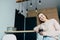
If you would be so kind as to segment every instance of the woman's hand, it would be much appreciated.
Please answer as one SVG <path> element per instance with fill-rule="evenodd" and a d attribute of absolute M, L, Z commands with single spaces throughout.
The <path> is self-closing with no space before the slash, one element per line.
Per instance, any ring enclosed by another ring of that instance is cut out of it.
<path fill-rule="evenodd" d="M 46 36 L 46 32 L 42 31 L 44 32 L 40 32 L 39 31 L 40 35 Z"/>
<path fill-rule="evenodd" d="M 43 35 L 43 32 L 39 32 L 40 35 Z"/>

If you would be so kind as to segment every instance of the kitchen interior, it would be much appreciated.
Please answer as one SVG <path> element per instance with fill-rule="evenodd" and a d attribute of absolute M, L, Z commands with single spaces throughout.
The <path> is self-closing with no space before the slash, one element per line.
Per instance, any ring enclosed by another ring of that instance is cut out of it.
<path fill-rule="evenodd" d="M 1 37 L 0 35 L 0 40 L 11 40 L 12 39 L 13 40 L 42 40 L 43 37 L 37 33 L 35 32 L 34 32 L 33 28 L 38 25 L 39 25 L 39 21 L 37 17 L 37 14 L 40 12 L 44 13 L 45 14 L 46 14 L 49 19 L 54 18 L 60 23 L 60 3 L 59 5 L 60 0 L 15 0 L 11 1 L 13 0 L 7 1 L 9 0 L 5 1 L 1 0 L 3 1 L 0 1 L 1 7 L 1 13 L 0 11 L 1 15 L 0 17 L 1 19 L 0 23 L 1 21 L 0 26 L 1 26 L 0 29 L 1 32 L 0 33 Z M 10 3 L 11 3 L 11 4 L 10 5 Z M 3 13 L 3 11 L 4 11 L 4 12 Z M 7 11 L 8 11 L 8 12 L 7 13 Z M 10 38 L 10 39 L 9 39 L 9 38 Z"/>

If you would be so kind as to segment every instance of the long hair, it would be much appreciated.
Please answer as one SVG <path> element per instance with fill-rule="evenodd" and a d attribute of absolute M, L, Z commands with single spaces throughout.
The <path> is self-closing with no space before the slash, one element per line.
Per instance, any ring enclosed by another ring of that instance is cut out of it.
<path fill-rule="evenodd" d="M 48 19 L 48 17 L 43 13 L 41 12 L 39 13 L 38 14 L 37 16 L 39 16 L 40 13 L 41 13 Z M 44 23 L 44 21 L 41 21 L 39 17 L 38 18 L 40 24 Z"/>

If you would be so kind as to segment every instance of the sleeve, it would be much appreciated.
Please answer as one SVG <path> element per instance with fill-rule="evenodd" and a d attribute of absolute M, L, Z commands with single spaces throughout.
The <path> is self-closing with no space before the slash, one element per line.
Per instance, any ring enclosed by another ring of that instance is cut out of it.
<path fill-rule="evenodd" d="M 52 19 L 53 25 L 55 29 L 54 33 L 49 34 L 51 33 L 49 33 L 45 35 L 54 36 L 58 36 L 60 33 L 60 26 L 58 22 L 54 19 Z"/>
<path fill-rule="evenodd" d="M 35 27 L 34 26 L 34 31 L 38 33 L 39 31 L 40 25 L 39 25 Z"/>
<path fill-rule="evenodd" d="M 54 19 L 53 18 L 54 24 L 54 26 L 56 31 L 60 31 L 60 26 L 58 22 Z"/>
<path fill-rule="evenodd" d="M 54 25 L 56 32 L 57 35 L 60 34 L 60 26 L 58 22 L 54 19 L 53 18 L 54 24 Z"/>
<path fill-rule="evenodd" d="M 54 19 L 52 21 L 55 28 L 55 31 L 51 33 L 48 33 L 44 32 L 44 35 L 49 36 L 50 36 L 54 37 L 59 35 L 60 33 L 60 27 L 58 22 Z"/>

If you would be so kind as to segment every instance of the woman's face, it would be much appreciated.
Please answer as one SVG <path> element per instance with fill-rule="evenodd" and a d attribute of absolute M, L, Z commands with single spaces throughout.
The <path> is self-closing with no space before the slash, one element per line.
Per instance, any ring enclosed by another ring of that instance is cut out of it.
<path fill-rule="evenodd" d="M 42 13 L 39 14 L 39 18 L 41 21 L 45 21 L 46 20 L 46 16 Z"/>

